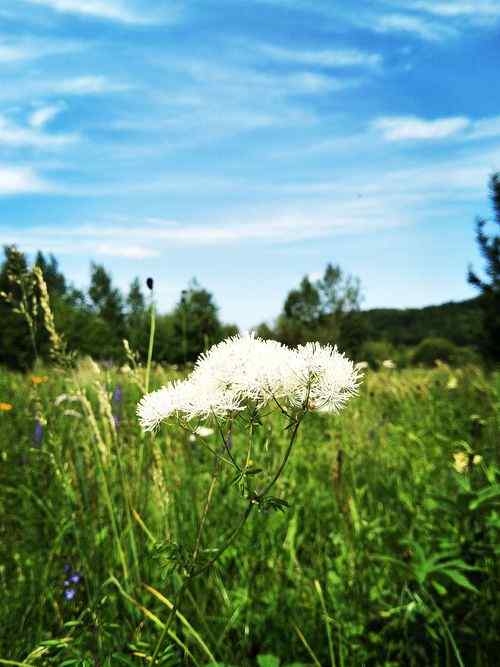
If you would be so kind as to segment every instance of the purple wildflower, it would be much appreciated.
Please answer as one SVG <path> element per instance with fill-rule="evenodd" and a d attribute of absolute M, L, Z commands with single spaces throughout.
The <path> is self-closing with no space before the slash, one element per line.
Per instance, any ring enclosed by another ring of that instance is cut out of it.
<path fill-rule="evenodd" d="M 33 445 L 37 447 L 41 444 L 43 437 L 44 431 L 43 426 L 41 422 L 37 417 L 35 420 L 35 425 L 33 435 Z"/>
<path fill-rule="evenodd" d="M 72 588 L 69 588 L 64 591 L 64 595 L 65 599 L 69 601 L 73 600 L 76 594 L 76 590 Z"/>
<path fill-rule="evenodd" d="M 123 396 L 122 388 L 120 384 L 117 384 L 114 390 L 112 398 L 113 403 L 121 403 Z"/>

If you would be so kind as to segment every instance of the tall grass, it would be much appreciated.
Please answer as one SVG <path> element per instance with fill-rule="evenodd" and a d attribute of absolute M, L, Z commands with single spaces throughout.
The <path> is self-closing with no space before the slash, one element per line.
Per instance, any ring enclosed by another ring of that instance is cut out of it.
<path fill-rule="evenodd" d="M 255 512 L 209 574 L 191 581 L 160 652 L 160 664 L 278 665 L 296 663 L 345 667 L 353 665 L 495 665 L 500 647 L 499 564 L 500 498 L 498 437 L 499 433 L 500 377 L 472 368 L 452 371 L 443 365 L 433 370 L 382 371 L 368 374 L 360 396 L 338 417 L 312 415 L 304 422 L 295 451 L 274 491 L 292 502 L 287 512 Z M 192 441 L 182 429 L 165 426 L 155 438 L 140 433 L 134 410 L 147 377 L 142 369 L 105 369 L 87 361 L 74 370 L 37 369 L 36 376 L 48 379 L 34 383 L 31 376 L 0 373 L 0 401 L 11 403 L 14 409 L 0 413 L 0 664 L 55 665 L 147 665 L 150 661 L 182 581 L 182 562 L 196 538 L 213 476 L 213 458 L 206 446 L 218 447 L 217 434 Z M 244 510 L 246 501 L 235 492 L 231 476 L 222 469 L 217 473 L 200 547 L 208 560 Z M 266 470 L 277 470 L 290 437 L 276 415 L 259 425 L 253 459 Z M 177 373 L 153 367 L 150 378 L 153 389 Z M 244 458 L 247 444 L 235 433 L 232 452 Z M 460 473 L 453 466 L 455 452 L 465 452 L 466 466 Z M 43 425 L 43 438 L 35 434 L 35 418 Z"/>

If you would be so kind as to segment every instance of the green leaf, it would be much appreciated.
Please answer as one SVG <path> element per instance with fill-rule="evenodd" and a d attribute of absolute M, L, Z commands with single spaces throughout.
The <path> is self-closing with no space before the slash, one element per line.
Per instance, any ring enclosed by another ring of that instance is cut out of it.
<path fill-rule="evenodd" d="M 437 581 L 432 581 L 432 584 L 435 589 L 438 593 L 439 595 L 443 596 L 447 594 L 447 589 Z"/>
<path fill-rule="evenodd" d="M 267 655 L 263 655 L 257 656 L 257 662 L 260 667 L 280 667 L 280 660 L 276 657 L 272 655 Z"/>
<path fill-rule="evenodd" d="M 442 569 L 441 573 L 449 577 L 449 578 L 460 586 L 466 589 L 479 594 L 479 590 L 474 586 L 470 582 L 460 571 L 454 570 Z"/>
<path fill-rule="evenodd" d="M 474 510 L 478 508 L 487 501 L 500 496 L 500 485 L 497 484 L 495 485 L 483 490 L 478 494 L 477 498 L 469 503 L 469 509 Z"/>

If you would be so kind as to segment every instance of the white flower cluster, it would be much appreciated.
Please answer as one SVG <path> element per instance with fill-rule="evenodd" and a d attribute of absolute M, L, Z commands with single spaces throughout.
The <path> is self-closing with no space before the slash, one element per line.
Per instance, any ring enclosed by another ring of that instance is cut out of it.
<path fill-rule="evenodd" d="M 182 381 L 174 381 L 157 391 L 147 394 L 139 403 L 137 412 L 143 430 L 153 430 L 164 420 L 172 416 L 181 416 L 188 420 L 195 418 L 202 419 L 212 416 L 224 418 L 245 408 L 249 403 L 261 407 L 274 399 L 293 409 L 300 408 L 333 412 L 339 411 L 350 397 L 356 393 L 361 378 L 360 371 L 355 368 L 353 363 L 333 347 L 310 343 L 293 350 L 275 341 L 263 340 L 250 334 L 227 339 L 200 356 L 190 376 Z"/>

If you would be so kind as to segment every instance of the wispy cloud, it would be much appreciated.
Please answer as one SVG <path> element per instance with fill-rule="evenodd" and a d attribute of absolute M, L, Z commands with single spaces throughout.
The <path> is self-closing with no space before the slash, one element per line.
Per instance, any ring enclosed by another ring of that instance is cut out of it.
<path fill-rule="evenodd" d="M 461 17 L 465 16 L 475 19 L 491 17 L 495 19 L 500 17 L 500 5 L 498 0 L 448 0 L 445 2 L 437 0 L 416 0 L 406 4 L 411 8 L 439 16 L 448 17 Z"/>
<path fill-rule="evenodd" d="M 32 193 L 38 193 L 50 191 L 50 185 L 40 178 L 33 168 L 29 167 L 13 167 L 0 165 L 0 196 L 8 196 Z"/>
<path fill-rule="evenodd" d="M 36 128 L 40 128 L 42 127 L 51 121 L 64 110 L 65 106 L 61 104 L 55 104 L 51 105 L 43 106 L 35 110 L 30 116 L 28 121 L 30 126 Z"/>
<path fill-rule="evenodd" d="M 26 127 L 19 125 L 0 115 L 0 145 L 15 147 L 30 147 L 48 149 L 59 148 L 78 141 L 79 137 L 75 134 L 48 134 L 38 129 L 41 125 L 33 125 Z M 38 110 L 47 112 L 49 108 Z M 33 121 L 33 115 L 30 120 Z M 39 121 L 39 118 L 34 119 Z"/>
<path fill-rule="evenodd" d="M 473 119 L 462 116 L 429 120 L 413 116 L 390 116 L 375 119 L 371 124 L 372 129 L 381 133 L 383 138 L 387 141 L 426 140 L 457 139 L 468 141 L 500 137 L 500 116 L 485 118 Z"/>
<path fill-rule="evenodd" d="M 81 51 L 84 47 L 81 43 L 74 41 L 41 40 L 34 37 L 17 39 L 2 37 L 0 40 L 0 63 L 7 64 L 14 64 L 24 61 L 33 60 L 49 56 Z"/>
<path fill-rule="evenodd" d="M 488 118 L 480 119 L 473 123 L 469 137 L 471 139 L 479 139 L 496 137 L 500 137 L 500 115 Z"/>
<path fill-rule="evenodd" d="M 442 23 L 426 19 L 416 15 L 394 13 L 371 17 L 373 18 L 367 21 L 366 27 L 371 26 L 376 32 L 385 33 L 407 33 L 415 35 L 425 40 L 435 42 L 439 42 L 455 36 L 459 33 L 456 28 Z"/>
<path fill-rule="evenodd" d="M 354 67 L 358 66 L 374 68 L 380 66 L 382 62 L 382 57 L 380 54 L 370 53 L 355 49 L 335 50 L 311 50 L 289 49 L 267 44 L 258 44 L 256 48 L 261 53 L 276 61 L 288 63 L 294 63 L 309 66 L 317 66 L 327 68 L 333 68 Z"/>
<path fill-rule="evenodd" d="M 312 71 L 297 71 L 282 73 L 263 72 L 256 69 L 240 67 L 234 67 L 199 61 L 180 61 L 171 64 L 181 71 L 185 71 L 194 81 L 205 87 L 209 86 L 227 92 L 251 99 L 255 104 L 256 96 L 264 95 L 268 97 L 283 97 L 307 94 L 320 94 L 350 88 L 360 84 L 360 79 L 348 77 L 336 77 Z"/>
<path fill-rule="evenodd" d="M 373 123 L 373 127 L 381 132 L 386 140 L 391 141 L 418 140 L 428 140 L 443 139 L 456 135 L 469 126 L 470 122 L 468 118 L 462 117 L 451 117 L 435 120 L 426 120 L 413 116 L 396 116 L 392 117 L 384 117 L 376 119 Z"/>
<path fill-rule="evenodd" d="M 23 0 L 21 1 L 62 13 L 69 13 L 101 20 L 113 21 L 125 24 L 147 25 L 154 23 L 171 21 L 177 19 L 180 14 L 180 6 L 178 2 L 170 2 L 168 8 L 161 11 L 151 11 L 151 5 L 143 5 L 143 8 L 137 7 L 137 3 L 132 3 L 122 0 Z"/>
<path fill-rule="evenodd" d="M 88 95 L 115 92 L 121 92 L 130 89 L 129 85 L 112 81 L 105 76 L 95 75 L 89 75 L 72 78 L 64 78 L 50 82 L 46 82 L 43 86 L 47 89 L 51 89 L 52 93 L 57 93 L 69 95 Z"/>

